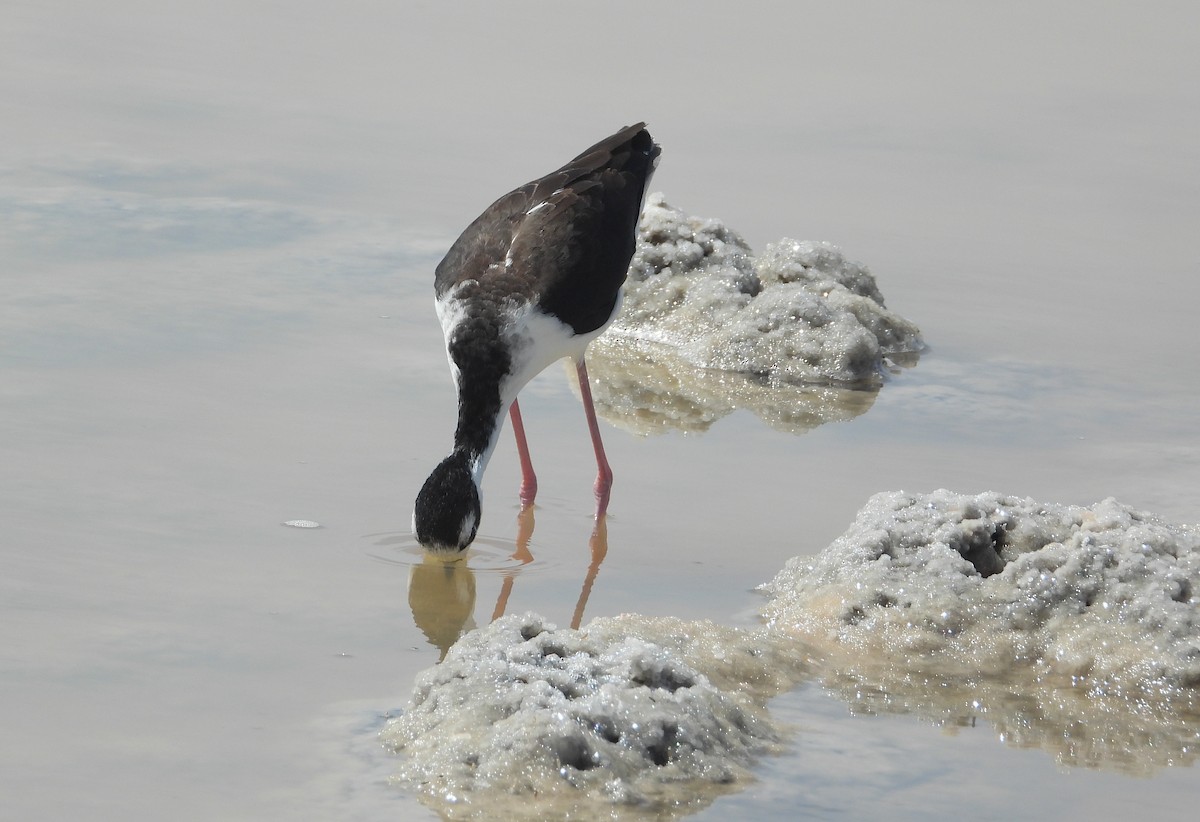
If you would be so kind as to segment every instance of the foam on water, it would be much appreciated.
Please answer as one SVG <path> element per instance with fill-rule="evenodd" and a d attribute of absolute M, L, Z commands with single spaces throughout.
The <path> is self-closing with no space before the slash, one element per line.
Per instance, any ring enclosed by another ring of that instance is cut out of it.
<path fill-rule="evenodd" d="M 629 271 L 622 311 L 607 334 L 592 346 L 602 350 L 608 339 L 633 339 L 672 346 L 684 360 L 699 368 L 747 373 L 792 382 L 877 383 L 890 355 L 919 351 L 924 347 L 917 326 L 887 309 L 874 279 L 865 266 L 847 260 L 835 245 L 782 239 L 756 257 L 742 238 L 718 220 L 694 218 L 667 204 L 660 193 L 649 195 L 639 226 L 638 246 Z"/>
<path fill-rule="evenodd" d="M 505 617 L 458 640 L 442 663 L 420 675 L 408 708 L 382 731 L 384 744 L 406 754 L 398 778 L 418 791 L 444 815 L 464 817 L 501 810 L 518 817 L 545 818 L 628 805 L 668 816 L 695 810 L 749 779 L 746 768 L 756 755 L 773 749 L 781 740 L 762 705 L 766 698 L 794 683 L 804 663 L 780 652 L 775 642 L 761 633 L 724 628 L 710 623 L 628 616 L 595 620 L 582 630 L 559 629 L 534 614 Z"/>
<path fill-rule="evenodd" d="M 794 557 L 764 590 L 772 597 L 764 613 L 772 627 L 858 656 L 883 655 L 910 670 L 947 670 L 947 665 L 984 677 L 1027 676 L 1038 682 L 1083 688 L 1095 694 L 1143 699 L 1172 696 L 1200 685 L 1200 528 L 1171 524 L 1108 499 L 1089 508 L 1045 503 L 993 493 L 963 495 L 941 490 L 924 496 L 895 492 L 876 494 L 859 513 L 854 524 L 817 557 Z"/>

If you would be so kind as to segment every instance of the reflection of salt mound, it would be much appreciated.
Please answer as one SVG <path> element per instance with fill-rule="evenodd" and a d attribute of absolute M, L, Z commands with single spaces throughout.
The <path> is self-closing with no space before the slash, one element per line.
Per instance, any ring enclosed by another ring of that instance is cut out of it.
<path fill-rule="evenodd" d="M 496 813 L 500 802 L 508 815 L 558 819 L 562 813 L 603 809 L 615 802 L 655 806 L 661 813 L 694 810 L 746 778 L 744 766 L 778 740 L 760 704 L 767 694 L 787 685 L 780 672 L 796 666 L 773 659 L 758 636 L 709 624 L 631 617 L 594 621 L 584 631 L 560 630 L 532 615 L 505 617 L 458 640 L 442 663 L 420 675 L 408 710 L 382 732 L 384 743 L 407 754 L 400 778 L 419 788 L 449 816 Z"/>
<path fill-rule="evenodd" d="M 794 558 L 765 589 L 773 596 L 765 612 L 772 625 L 823 641 L 831 640 L 848 653 L 882 654 L 903 668 L 945 671 L 947 666 L 983 675 L 1028 676 L 1047 685 L 1072 685 L 1098 696 L 1169 697 L 1200 685 L 1200 529 L 1171 525 L 1108 500 L 1089 508 L 1047 504 L 989 493 L 969 497 L 942 490 L 922 497 L 893 492 L 875 495 L 860 512 L 854 525 L 817 557 Z"/>
<path fill-rule="evenodd" d="M 890 354 L 919 351 L 923 346 L 916 326 L 886 309 L 873 277 L 863 266 L 848 261 L 831 244 L 782 240 L 755 258 L 740 236 L 718 221 L 693 218 L 666 204 L 660 193 L 649 196 L 639 227 L 639 241 L 626 284 L 623 310 L 606 336 L 627 337 L 673 346 L 692 366 L 754 374 L 791 382 L 876 382 Z M 603 337 L 594 346 L 603 347 Z"/>
<path fill-rule="evenodd" d="M 1003 679 L 917 670 L 901 661 L 856 656 L 835 661 L 821 682 L 858 714 L 910 714 L 948 729 L 974 726 L 977 719 L 986 722 L 1003 741 L 1018 748 L 1042 748 L 1062 766 L 1094 768 L 1147 776 L 1160 768 L 1191 766 L 1200 754 L 1200 716 L 1194 693 L 1181 692 L 1168 699 L 1145 700 L 1119 691 L 1109 694 L 1079 688 L 1047 686 L 1022 675 L 1007 675 Z"/>
<path fill-rule="evenodd" d="M 867 411 L 873 404 L 878 392 L 827 385 L 802 385 L 752 375 L 698 368 L 686 361 L 676 349 L 659 344 L 649 344 L 624 338 L 603 336 L 588 351 L 588 369 L 593 378 L 592 392 L 598 414 L 612 424 L 637 434 L 661 433 L 667 430 L 704 431 L 714 422 L 738 409 L 748 410 L 779 431 L 800 434 L 825 423 L 849 420 Z"/>

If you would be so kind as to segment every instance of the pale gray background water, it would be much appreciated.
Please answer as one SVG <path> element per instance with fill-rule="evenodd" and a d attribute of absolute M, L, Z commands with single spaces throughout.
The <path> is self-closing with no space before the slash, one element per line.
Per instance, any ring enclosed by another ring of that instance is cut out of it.
<path fill-rule="evenodd" d="M 605 428 L 615 475 L 607 557 L 588 604 L 588 617 L 630 610 L 748 624 L 758 601 L 750 591 L 795 554 L 816 552 L 844 529 L 869 494 L 883 489 L 997 491 L 1080 504 L 1106 496 L 1194 523 L 1200 470 L 1196 228 L 1200 214 L 1200 11 L 1189 3 L 914 4 L 589 4 L 207 3 L 203 11 L 125 0 L 113 3 L 7 2 L 0 6 L 0 496 L 0 802 L 8 819 L 417 819 L 430 812 L 382 782 L 389 765 L 371 743 L 380 713 L 402 705 L 416 672 L 438 659 L 408 607 L 410 499 L 450 442 L 453 402 L 430 300 L 431 269 L 455 234 L 490 200 L 628 122 L 646 119 L 665 151 L 654 187 L 687 212 L 721 217 L 757 247 L 783 236 L 833 241 L 874 270 L 890 307 L 919 323 L 932 349 L 918 367 L 890 381 L 866 415 L 801 436 L 780 435 L 746 413 L 723 419 L 705 436 L 638 438 Z M 1200 782 L 1193 766 L 1160 770 L 1150 779 L 1058 767 L 1046 752 L 1006 747 L 983 722 L 952 735 L 908 717 L 858 718 L 813 687 L 776 702 L 775 711 L 799 727 L 791 755 L 763 762 L 760 782 L 701 815 L 863 817 L 1190 818 Z M 558 369 L 548 371 L 524 405 L 542 485 L 531 566 L 515 577 L 509 605 L 568 623 L 589 561 L 591 458 L 581 414 Z M 517 465 L 506 437 L 489 471 L 473 621 L 490 618 L 515 532 Z M 280 527 L 288 519 L 318 520 L 320 531 Z"/>

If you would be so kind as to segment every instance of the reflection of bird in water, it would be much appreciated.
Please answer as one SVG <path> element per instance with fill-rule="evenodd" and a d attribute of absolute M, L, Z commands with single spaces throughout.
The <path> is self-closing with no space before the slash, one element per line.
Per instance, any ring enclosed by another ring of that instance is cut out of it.
<path fill-rule="evenodd" d="M 518 561 L 523 565 L 530 563 L 534 559 L 529 549 L 529 542 L 531 541 L 535 525 L 532 506 L 524 506 L 518 514 L 518 532 L 516 540 L 516 550 L 511 558 Z M 515 573 L 505 573 L 495 608 L 491 617 L 493 621 L 504 614 L 510 597 L 515 579 Z"/>
<path fill-rule="evenodd" d="M 415 623 L 430 643 L 440 649 L 439 660 L 444 657 L 450 646 L 464 633 L 474 627 L 473 617 L 476 594 L 476 582 L 474 573 L 463 560 L 447 560 L 426 552 L 422 563 L 412 566 L 410 573 L 408 599 Z"/>
<path fill-rule="evenodd" d="M 562 168 L 505 195 L 490 206 L 461 235 L 438 266 L 435 279 L 436 303 L 458 396 L 458 419 L 453 452 L 434 469 L 416 498 L 413 522 L 417 540 L 430 551 L 460 552 L 473 541 L 479 524 L 482 475 L 496 444 L 505 411 L 510 414 L 522 468 L 521 503 L 531 505 L 537 488 L 516 396 L 526 383 L 554 361 L 570 356 L 575 362 L 598 467 L 595 489 L 598 520 L 607 509 L 612 476 L 600 439 L 583 355 L 588 344 L 604 330 L 618 310 L 621 290 L 635 246 L 636 228 L 645 189 L 661 152 L 641 123 L 626 128 L 590 148 Z"/>
<path fill-rule="evenodd" d="M 591 551 L 591 559 L 572 619 L 571 628 L 578 629 L 581 623 L 583 615 L 601 564 L 606 556 L 608 548 L 607 541 L 607 531 L 605 519 L 598 521 L 589 543 Z"/>
<path fill-rule="evenodd" d="M 572 618 L 571 627 L 578 628 L 580 624 L 601 564 L 606 556 L 608 548 L 606 520 L 602 516 L 597 522 L 589 541 L 591 559 Z M 528 547 L 535 525 L 532 507 L 524 507 L 518 516 L 517 551 L 511 556 L 524 564 L 534 561 Z M 496 605 L 491 618 L 495 620 L 504 615 L 512 591 L 515 574 L 506 574 Z"/>
<path fill-rule="evenodd" d="M 473 616 L 476 596 L 476 573 L 461 555 L 453 559 L 426 552 L 421 563 L 412 567 L 410 573 L 408 599 L 415 623 L 430 643 L 440 649 L 439 661 L 444 658 L 450 646 L 461 636 L 475 627 Z M 533 506 L 527 506 L 519 512 L 516 549 L 510 558 L 520 564 L 504 570 L 501 588 L 490 620 L 495 620 L 506 612 L 515 581 L 522 568 L 534 560 L 529 548 L 535 526 Z M 579 627 L 601 564 L 607 553 L 607 532 L 605 518 L 600 518 L 589 540 L 591 558 L 572 617 L 571 628 Z"/>

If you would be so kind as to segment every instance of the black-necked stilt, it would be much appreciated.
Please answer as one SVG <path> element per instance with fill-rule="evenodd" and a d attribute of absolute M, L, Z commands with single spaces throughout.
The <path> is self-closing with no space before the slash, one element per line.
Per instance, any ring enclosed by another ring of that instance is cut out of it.
<path fill-rule="evenodd" d="M 434 469 L 417 496 L 413 519 L 415 538 L 430 551 L 463 551 L 475 537 L 481 513 L 481 478 L 497 441 L 505 410 L 510 414 L 522 468 L 521 503 L 531 505 L 537 489 L 517 400 L 518 391 L 551 363 L 569 356 L 575 361 L 598 467 L 595 489 L 598 518 L 606 512 L 612 475 L 602 446 L 584 360 L 586 345 L 601 333 L 618 311 L 621 290 L 636 243 L 636 228 L 646 187 L 660 152 L 642 123 L 625 128 L 590 148 L 558 170 L 518 188 L 493 203 L 461 235 L 437 267 L 435 279 L 436 308 L 443 330 L 458 397 L 458 418 L 453 451 Z"/>

